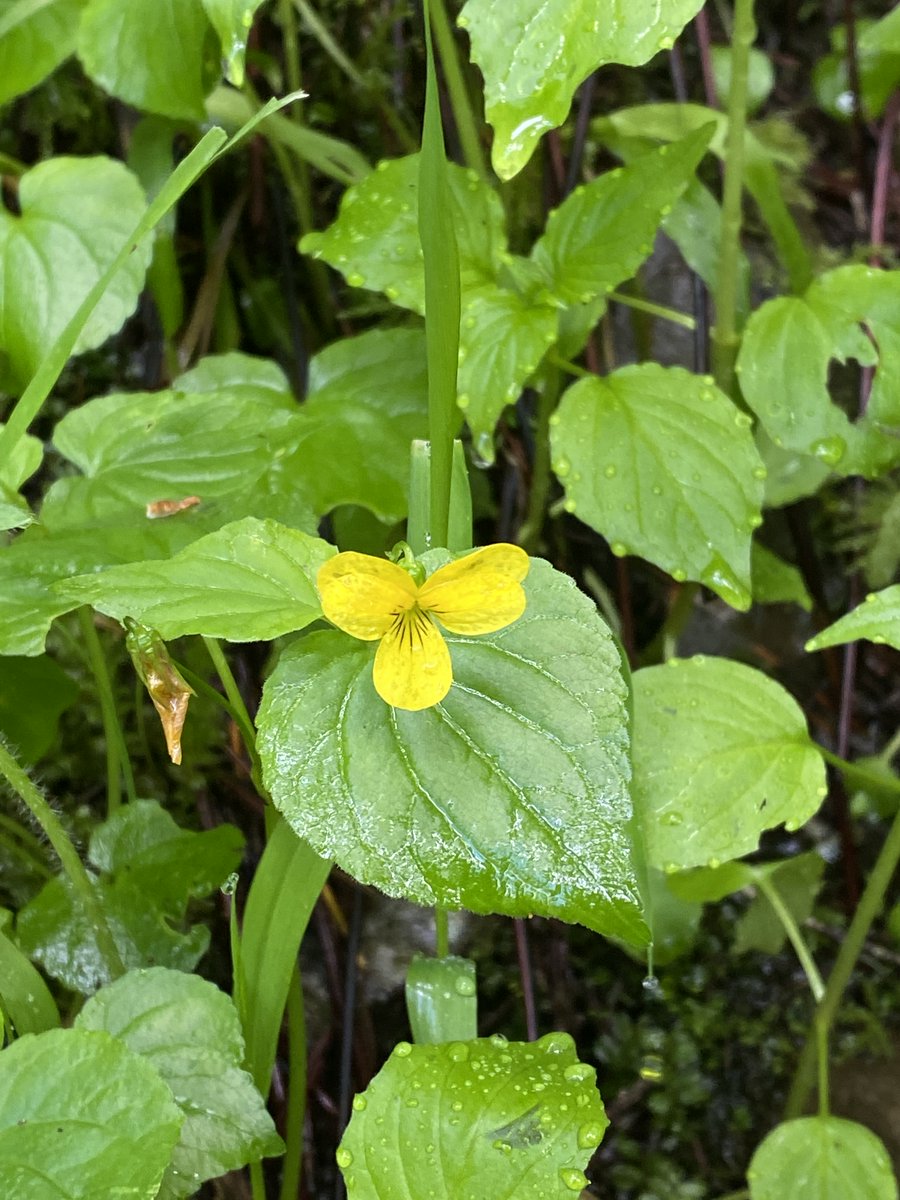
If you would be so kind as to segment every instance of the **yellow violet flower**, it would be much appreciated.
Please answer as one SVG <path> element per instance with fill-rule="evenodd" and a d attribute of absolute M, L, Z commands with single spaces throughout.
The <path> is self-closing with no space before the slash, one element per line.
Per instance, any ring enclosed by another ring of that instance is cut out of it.
<path fill-rule="evenodd" d="M 441 567 L 420 585 L 402 565 L 356 552 L 341 552 L 327 561 L 318 571 L 317 584 L 325 617 L 343 631 L 366 641 L 380 640 L 374 663 L 373 679 L 377 693 L 391 706 L 416 712 L 439 703 L 450 689 L 453 677 L 449 650 L 437 624 L 452 633 L 468 635 L 495 632 L 521 617 L 527 603 L 521 583 L 529 569 L 529 557 L 518 545 L 502 544 L 491 545 Z"/>

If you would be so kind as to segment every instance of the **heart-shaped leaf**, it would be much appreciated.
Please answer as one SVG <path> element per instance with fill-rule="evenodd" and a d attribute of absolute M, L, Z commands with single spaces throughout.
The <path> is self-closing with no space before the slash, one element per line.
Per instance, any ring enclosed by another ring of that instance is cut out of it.
<path fill-rule="evenodd" d="M 886 1149 L 878 1137 L 867 1128 L 855 1122 L 835 1117 L 818 1116 L 798 1119 L 780 1124 L 766 1137 L 754 1154 L 747 1174 L 751 1200 L 784 1200 L 786 1180 L 797 1196 L 807 1200 L 897 1200 L 898 1188 Z"/>
<path fill-rule="evenodd" d="M 266 784 L 278 809 L 318 853 L 366 882 L 422 904 L 439 903 L 484 912 L 551 914 L 639 944 L 646 938 L 630 854 L 625 690 L 617 648 L 595 608 L 568 578 L 536 559 L 525 583 L 527 606 L 524 617 L 497 633 L 478 637 L 448 636 L 455 682 L 441 704 L 415 713 L 390 708 L 376 693 L 371 679 L 374 647 L 333 630 L 304 636 L 287 649 L 266 685 L 258 718 L 259 744 Z M 432 571 L 448 559 L 445 551 L 434 551 L 421 560 Z"/>
<path fill-rule="evenodd" d="M 533 1043 L 509 1043 L 502 1037 L 435 1045 L 411 1045 L 402 1041 L 364 1093 L 354 1100 L 352 1118 L 337 1154 L 351 1200 L 391 1200 L 398 1195 L 397 1180 L 402 1178 L 404 1200 L 482 1200 L 486 1197 L 515 1196 L 517 1200 L 538 1200 L 580 1192 L 588 1183 L 583 1171 L 609 1124 L 595 1084 L 595 1069 L 578 1061 L 574 1043 L 567 1034 L 551 1033 Z"/>

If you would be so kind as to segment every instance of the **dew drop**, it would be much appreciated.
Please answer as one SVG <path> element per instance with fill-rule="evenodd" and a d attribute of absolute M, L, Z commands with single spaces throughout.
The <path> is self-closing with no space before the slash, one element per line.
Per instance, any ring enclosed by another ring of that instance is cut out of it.
<path fill-rule="evenodd" d="M 677 582 L 682 582 L 686 581 L 687 577 L 686 571 L 681 568 L 673 568 L 670 572 L 673 579 Z"/>
<path fill-rule="evenodd" d="M 659 1055 L 646 1055 L 642 1061 L 639 1070 L 639 1074 L 640 1078 L 648 1082 L 658 1083 L 663 1079 L 664 1071 L 664 1066 L 663 1061 Z"/>
<path fill-rule="evenodd" d="M 604 469 L 604 475 L 608 478 L 614 478 L 617 473 L 617 467 L 613 464 L 608 464 Z"/>
<path fill-rule="evenodd" d="M 569 475 L 571 469 L 571 465 L 568 459 L 564 458 L 559 458 L 553 465 L 554 473 L 560 478 L 564 478 Z"/>
<path fill-rule="evenodd" d="M 664 813 L 661 817 L 661 822 L 664 826 L 673 827 L 680 826 L 684 821 L 684 815 L 680 812 L 674 810 Z"/>
<path fill-rule="evenodd" d="M 574 1050 L 574 1043 L 572 1038 L 568 1034 L 556 1032 L 548 1034 L 541 1038 L 536 1044 L 537 1048 L 546 1054 L 558 1055 Z"/>
<path fill-rule="evenodd" d="M 358 1094 L 353 1097 L 352 1106 L 353 1110 L 359 1112 L 364 1111 L 367 1107 L 367 1098 L 363 1094 Z"/>
<path fill-rule="evenodd" d="M 593 1074 L 593 1069 L 588 1064 L 579 1062 L 570 1065 L 565 1068 L 563 1072 L 563 1078 L 570 1082 L 583 1082 L 590 1078 Z"/>
<path fill-rule="evenodd" d="M 409 1057 L 412 1051 L 412 1045 L 404 1040 L 396 1044 L 393 1051 L 394 1055 L 402 1058 Z"/>
<path fill-rule="evenodd" d="M 753 475 L 755 479 L 763 481 L 768 477 L 768 470 L 763 466 L 753 469 Z"/>
<path fill-rule="evenodd" d="M 579 1192 L 587 1186 L 589 1181 L 582 1171 L 576 1168 L 562 1168 L 559 1173 L 560 1181 L 570 1190 Z"/>
<path fill-rule="evenodd" d="M 458 406 L 461 410 L 465 410 L 469 407 L 470 401 L 470 396 L 465 393 L 458 394 L 457 401 Z"/>
<path fill-rule="evenodd" d="M 365 282 L 364 276 L 358 272 L 351 272 L 346 277 L 349 285 L 353 287 L 362 287 Z"/>
<path fill-rule="evenodd" d="M 834 466 L 843 458 L 846 451 L 846 443 L 843 438 L 836 436 L 816 440 L 809 448 L 809 452 L 827 465 Z"/>
<path fill-rule="evenodd" d="M 465 976 L 460 976 L 455 980 L 454 989 L 458 995 L 465 996 L 473 996 L 476 992 L 476 983 L 471 977 Z"/>
<path fill-rule="evenodd" d="M 336 1153 L 336 1160 L 338 1165 L 343 1169 L 349 1168 L 353 1162 L 353 1155 L 351 1151 L 344 1147 L 339 1147 Z"/>
<path fill-rule="evenodd" d="M 580 1126 L 577 1132 L 577 1143 L 580 1149 L 591 1149 L 599 1145 L 602 1139 L 604 1130 L 602 1126 L 596 1122 L 589 1122 Z"/>
<path fill-rule="evenodd" d="M 624 543 L 618 542 L 613 542 L 610 547 L 613 554 L 617 557 L 625 557 L 628 553 L 628 548 Z"/>
<path fill-rule="evenodd" d="M 570 498 L 565 501 L 563 506 L 565 511 L 569 513 L 574 513 L 577 507 L 575 499 Z"/>
<path fill-rule="evenodd" d="M 451 1045 L 448 1052 L 451 1060 L 456 1063 L 462 1063 L 467 1061 L 469 1057 L 469 1047 L 464 1043 L 458 1042 Z"/>

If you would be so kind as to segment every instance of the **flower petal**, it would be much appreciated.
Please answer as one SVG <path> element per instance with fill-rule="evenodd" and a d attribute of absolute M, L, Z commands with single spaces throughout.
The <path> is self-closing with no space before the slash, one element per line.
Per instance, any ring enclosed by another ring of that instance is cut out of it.
<path fill-rule="evenodd" d="M 375 657 L 373 676 L 376 691 L 392 707 L 415 711 L 433 706 L 445 697 L 452 683 L 452 667 L 448 648 L 440 632 L 430 617 L 416 607 L 398 618 L 382 640 Z"/>
<path fill-rule="evenodd" d="M 353 552 L 342 552 L 327 560 L 318 571 L 317 584 L 324 615 L 338 628 L 362 640 L 376 640 L 386 634 L 399 614 L 408 611 L 416 602 L 417 585 L 404 569 L 388 560 Z"/>
<path fill-rule="evenodd" d="M 530 565 L 527 553 L 518 546 L 503 543 L 483 548 L 438 569 L 419 589 L 419 606 L 433 614 L 450 632 L 462 634 L 481 634 L 499 630 L 519 618 L 525 610 L 526 600 L 521 582 L 526 576 Z"/>

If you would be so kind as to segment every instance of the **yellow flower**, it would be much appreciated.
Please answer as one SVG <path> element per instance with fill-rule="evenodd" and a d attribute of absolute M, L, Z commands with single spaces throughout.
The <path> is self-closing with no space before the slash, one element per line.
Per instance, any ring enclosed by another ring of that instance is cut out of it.
<path fill-rule="evenodd" d="M 373 677 L 376 691 L 389 705 L 415 712 L 441 702 L 453 681 L 450 653 L 436 622 L 450 632 L 464 635 L 492 633 L 520 618 L 527 604 L 521 583 L 529 569 L 528 555 L 519 547 L 507 543 L 485 547 L 438 569 L 420 586 L 406 569 L 388 560 L 353 552 L 341 552 L 327 561 L 318 572 L 317 583 L 324 614 L 335 626 L 361 640 L 381 640 L 375 658 Z"/>

